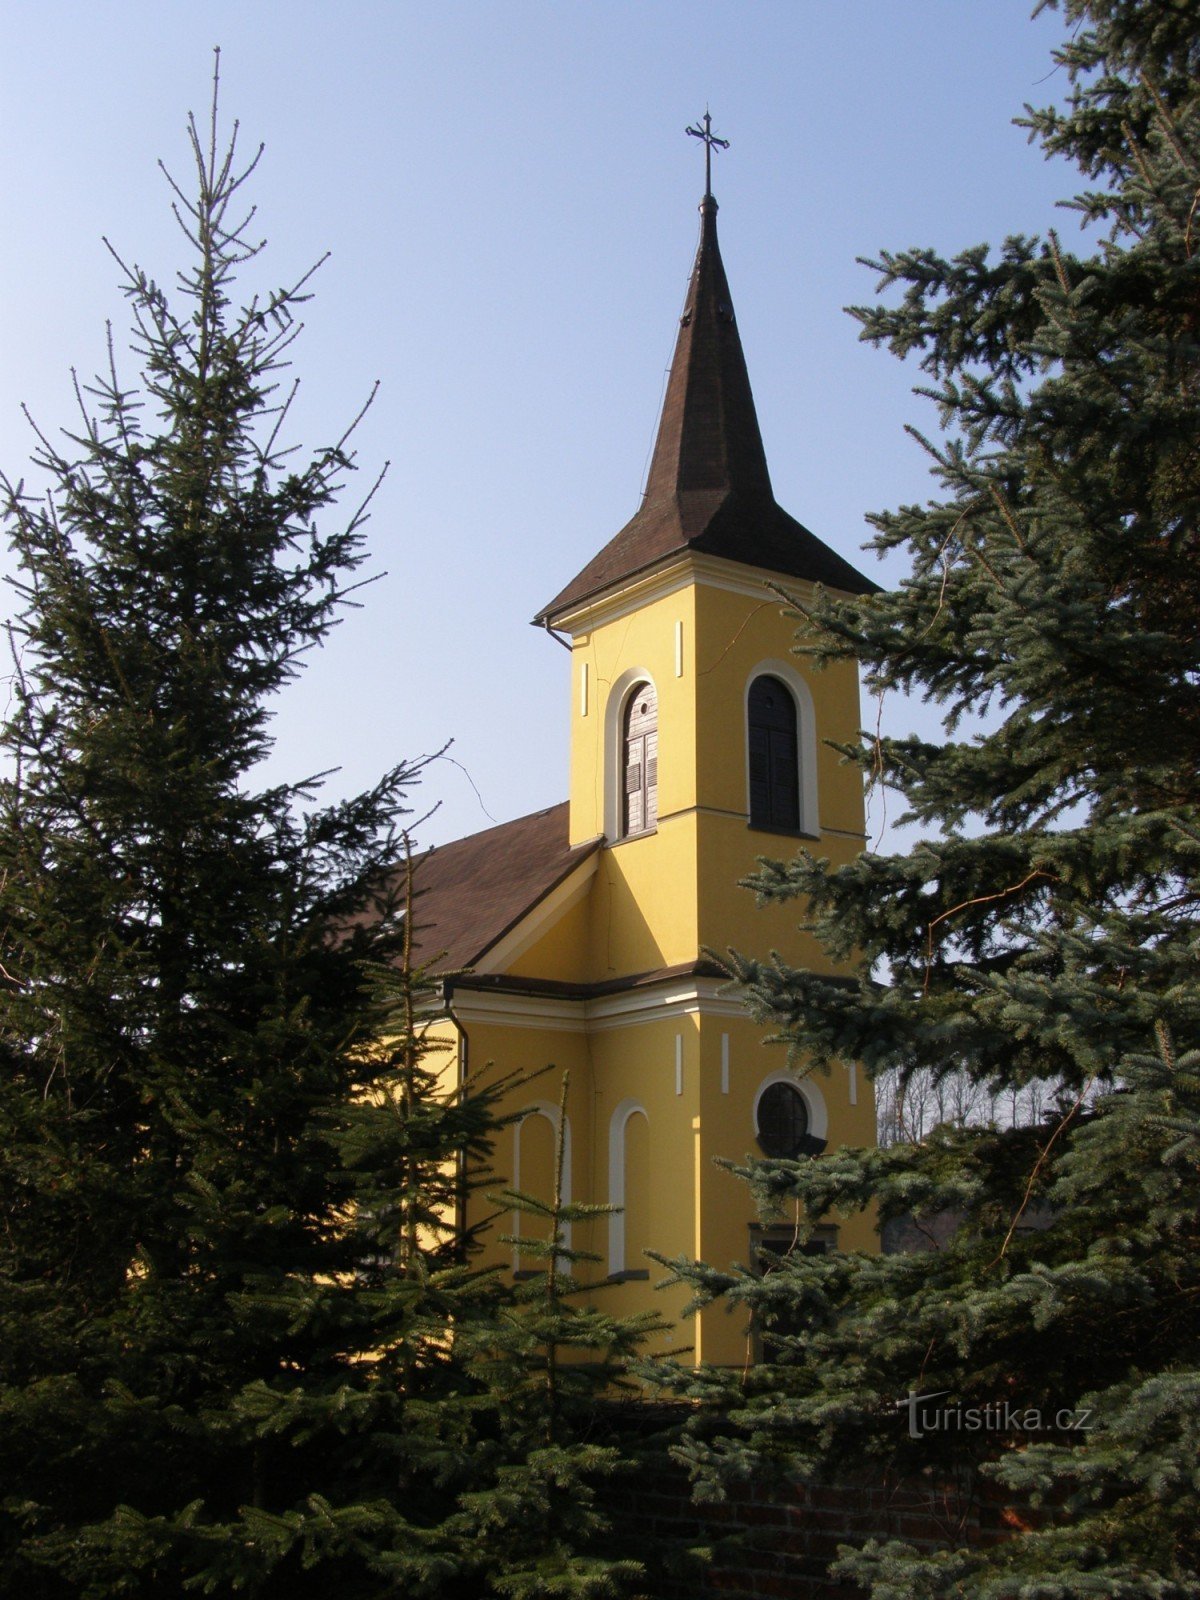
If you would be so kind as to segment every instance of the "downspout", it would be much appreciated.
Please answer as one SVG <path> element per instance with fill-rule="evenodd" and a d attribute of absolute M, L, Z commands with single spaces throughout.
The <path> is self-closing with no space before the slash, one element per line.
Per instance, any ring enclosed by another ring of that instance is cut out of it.
<path fill-rule="evenodd" d="M 443 999 L 445 1013 L 458 1035 L 456 1092 L 460 1100 L 465 1090 L 469 1067 L 469 1037 L 462 1022 L 453 1009 L 454 978 L 445 978 L 443 982 Z M 465 1236 L 467 1201 L 468 1194 L 465 1153 L 460 1151 L 456 1159 L 455 1233 L 461 1250 Z"/>
<path fill-rule="evenodd" d="M 548 618 L 544 620 L 542 625 L 549 636 L 570 652 L 573 652 L 573 646 L 566 637 L 554 630 Z"/>

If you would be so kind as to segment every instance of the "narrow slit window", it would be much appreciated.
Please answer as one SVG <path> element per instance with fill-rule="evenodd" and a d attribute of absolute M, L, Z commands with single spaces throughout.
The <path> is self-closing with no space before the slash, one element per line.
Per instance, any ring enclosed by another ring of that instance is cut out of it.
<path fill-rule="evenodd" d="M 622 835 L 626 836 L 653 831 L 657 821 L 657 698 L 652 684 L 644 682 L 635 686 L 626 705 L 622 740 L 623 776 Z"/>
<path fill-rule="evenodd" d="M 749 793 L 750 826 L 758 828 L 786 831 L 800 831 L 800 782 L 796 704 L 790 691 L 778 678 L 764 674 L 753 681 L 748 698 Z"/>

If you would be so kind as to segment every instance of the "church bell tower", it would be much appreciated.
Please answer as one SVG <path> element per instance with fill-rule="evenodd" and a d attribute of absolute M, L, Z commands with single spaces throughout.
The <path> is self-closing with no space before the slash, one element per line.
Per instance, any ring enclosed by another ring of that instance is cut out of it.
<path fill-rule="evenodd" d="M 573 844 L 601 834 L 612 854 L 614 903 L 627 901 L 638 913 L 614 922 L 622 938 L 608 950 L 609 972 L 697 960 L 702 948 L 782 949 L 814 966 L 827 964 L 816 946 L 797 950 L 796 908 L 759 909 L 737 884 L 760 855 L 786 854 L 803 842 L 837 859 L 863 847 L 864 813 L 860 778 L 827 744 L 854 741 L 860 728 L 856 672 L 846 663 L 816 674 L 792 653 L 797 622 L 786 616 L 777 589 L 804 596 L 817 584 L 854 594 L 872 588 L 861 574 L 779 506 L 775 501 L 717 233 L 717 201 L 707 192 L 700 206 L 700 239 L 680 325 L 645 493 L 635 516 L 534 619 L 569 635 L 572 646 L 570 837 Z"/>

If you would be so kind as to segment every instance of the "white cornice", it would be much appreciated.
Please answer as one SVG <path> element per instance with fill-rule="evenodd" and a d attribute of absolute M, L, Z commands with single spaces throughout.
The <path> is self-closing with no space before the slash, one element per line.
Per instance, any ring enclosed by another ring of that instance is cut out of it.
<path fill-rule="evenodd" d="M 658 564 L 638 574 L 618 588 L 596 596 L 559 615 L 553 626 L 576 637 L 596 626 L 611 622 L 692 584 L 701 584 L 761 600 L 765 588 L 776 587 L 808 600 L 815 589 L 812 581 L 710 555 L 687 550 L 673 553 Z"/>
<path fill-rule="evenodd" d="M 584 603 L 563 614 L 553 625 L 575 637 L 601 624 L 611 622 L 688 586 L 693 582 L 692 559 L 688 553 L 677 553 L 639 574 L 616 590 L 607 592 Z"/>
<path fill-rule="evenodd" d="M 585 1000 L 458 988 L 453 993 L 453 1011 L 462 1025 L 483 1024 L 520 1027 L 533 1030 L 595 1033 L 694 1014 L 739 1019 L 748 1015 L 743 1004 L 724 992 L 724 980 L 689 977 Z"/>
<path fill-rule="evenodd" d="M 811 598 L 815 585 L 808 580 L 703 554 L 691 556 L 696 583 L 762 600 L 764 589 L 777 588 L 805 599 Z"/>
<path fill-rule="evenodd" d="M 600 997 L 585 1002 L 587 1020 L 592 1027 L 618 1026 L 692 1013 L 730 1017 L 746 1016 L 745 1005 L 724 991 L 729 987 L 724 979 L 689 977 Z"/>

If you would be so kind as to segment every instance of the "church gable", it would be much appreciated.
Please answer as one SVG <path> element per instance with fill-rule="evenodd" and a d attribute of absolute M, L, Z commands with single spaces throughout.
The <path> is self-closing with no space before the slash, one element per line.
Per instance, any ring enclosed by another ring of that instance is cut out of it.
<path fill-rule="evenodd" d="M 433 849 L 415 862 L 414 958 L 445 974 L 466 969 L 497 970 L 503 961 L 505 944 L 514 950 L 538 937 L 553 920 L 558 906 L 556 896 L 580 870 L 601 846 L 599 837 L 571 847 L 568 840 L 568 804 L 563 803 Z"/>

